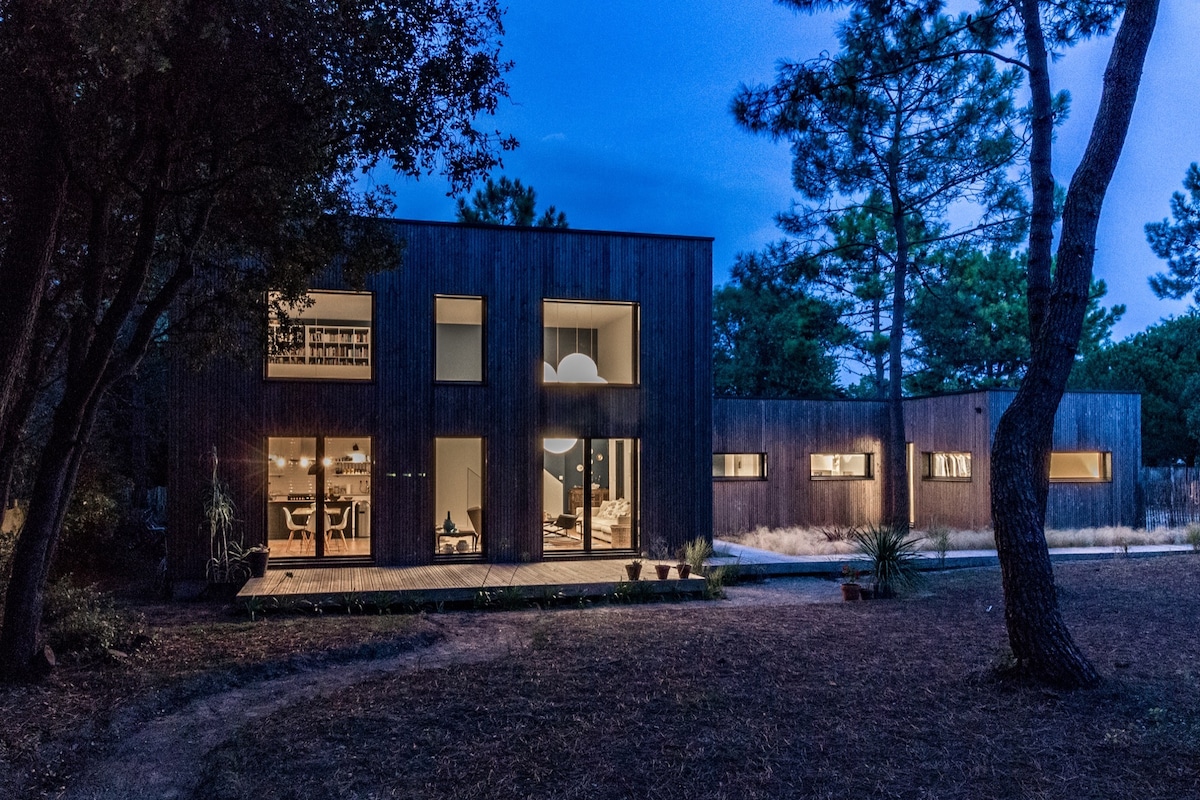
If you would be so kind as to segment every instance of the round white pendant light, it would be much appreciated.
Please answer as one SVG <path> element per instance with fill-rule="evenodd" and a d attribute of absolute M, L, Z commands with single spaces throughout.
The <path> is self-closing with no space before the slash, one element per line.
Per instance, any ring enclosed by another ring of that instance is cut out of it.
<path fill-rule="evenodd" d="M 554 454 L 561 454 L 566 452 L 573 448 L 578 440 L 574 438 L 546 438 L 544 441 L 544 449 L 548 452 Z"/>
<path fill-rule="evenodd" d="M 558 382 L 558 377 L 554 368 L 547 362 L 544 362 L 543 381 L 545 383 Z"/>
<path fill-rule="evenodd" d="M 558 367 L 558 381 L 565 383 L 607 383 L 607 381 L 599 376 L 597 367 L 594 361 L 586 355 L 581 353 L 572 353 L 563 358 Z"/>

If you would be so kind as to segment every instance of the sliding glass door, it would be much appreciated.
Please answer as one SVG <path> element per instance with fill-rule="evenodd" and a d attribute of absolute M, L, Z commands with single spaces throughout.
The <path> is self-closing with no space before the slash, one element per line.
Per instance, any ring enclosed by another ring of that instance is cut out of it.
<path fill-rule="evenodd" d="M 638 456 L 636 439 L 593 439 L 545 438 L 543 442 L 543 552 L 549 554 L 556 552 L 598 552 L 638 548 Z"/>
<path fill-rule="evenodd" d="M 267 532 L 273 555 L 319 557 L 370 556 L 372 459 L 370 437 L 297 437 L 268 437 L 267 444 L 268 461 Z"/>

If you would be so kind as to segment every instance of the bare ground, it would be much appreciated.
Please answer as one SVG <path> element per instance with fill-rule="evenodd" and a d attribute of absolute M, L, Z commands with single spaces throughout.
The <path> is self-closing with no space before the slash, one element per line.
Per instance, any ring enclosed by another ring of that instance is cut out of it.
<path fill-rule="evenodd" d="M 1062 693 L 1001 680 L 995 668 L 1004 664 L 1003 609 L 996 570 L 973 570 L 934 576 L 922 593 L 904 600 L 841 604 L 834 583 L 798 579 L 731 588 L 729 602 L 381 618 L 271 619 L 254 625 L 215 617 L 197 626 L 172 608 L 148 653 L 104 669 L 56 675 L 45 685 L 0 693 L 0 796 L 262 798 L 622 798 L 626 797 L 1175 798 L 1200 796 L 1200 630 L 1200 557 L 1062 564 L 1057 573 L 1068 622 L 1107 680 L 1098 690 Z"/>

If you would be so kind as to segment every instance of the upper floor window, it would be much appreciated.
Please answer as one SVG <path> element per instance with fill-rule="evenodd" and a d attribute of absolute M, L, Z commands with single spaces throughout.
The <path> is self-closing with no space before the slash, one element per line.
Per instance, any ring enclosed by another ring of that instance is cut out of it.
<path fill-rule="evenodd" d="M 1050 462 L 1050 482 L 1112 482 L 1111 452 L 1088 451 L 1086 452 L 1052 452 Z"/>
<path fill-rule="evenodd" d="M 543 383 L 602 383 L 635 386 L 638 382 L 638 306 L 632 303 L 544 300 L 543 305 L 544 361 Z"/>
<path fill-rule="evenodd" d="M 283 308 L 288 324 L 284 326 L 278 317 L 271 318 L 266 369 L 267 378 L 366 380 L 372 379 L 373 349 L 373 298 L 370 293 L 326 291 L 309 291 L 306 302 Z"/>
<path fill-rule="evenodd" d="M 762 453 L 714 453 L 712 459 L 712 475 L 714 479 L 728 479 L 765 480 L 767 476 L 766 471 L 766 455 Z"/>
<path fill-rule="evenodd" d="M 924 465 L 923 476 L 926 480 L 965 481 L 970 481 L 972 472 L 972 457 L 970 452 L 925 452 L 924 457 Z"/>
<path fill-rule="evenodd" d="M 810 457 L 810 478 L 815 480 L 828 479 L 869 479 L 873 478 L 872 465 L 872 453 L 812 453 Z"/>
<path fill-rule="evenodd" d="M 436 352 L 435 380 L 441 382 L 470 382 L 479 383 L 484 381 L 484 335 L 485 301 L 483 297 L 468 297 L 436 296 L 435 301 Z"/>

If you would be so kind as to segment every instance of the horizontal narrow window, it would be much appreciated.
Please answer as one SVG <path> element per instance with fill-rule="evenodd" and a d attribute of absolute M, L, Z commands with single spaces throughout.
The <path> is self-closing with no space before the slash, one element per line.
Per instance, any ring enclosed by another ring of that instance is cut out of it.
<path fill-rule="evenodd" d="M 810 478 L 815 480 L 830 479 L 869 479 L 873 478 L 872 465 L 872 453 L 812 453 L 810 457 Z"/>
<path fill-rule="evenodd" d="M 1112 481 L 1111 452 L 1088 451 L 1086 452 L 1051 452 L 1050 479 L 1053 482 L 1108 482 Z"/>
<path fill-rule="evenodd" d="M 714 479 L 734 480 L 738 479 L 755 480 L 763 480 L 767 478 L 766 467 L 766 455 L 762 453 L 715 453 L 712 460 L 712 475 Z"/>
<path fill-rule="evenodd" d="M 369 380 L 372 376 L 372 318 L 373 300 L 371 293 L 313 291 L 308 293 L 307 302 L 291 306 L 284 305 L 281 310 L 286 320 L 275 314 L 270 322 L 266 374 L 268 378 L 329 379 L 338 380 Z M 276 302 L 277 295 L 271 295 L 272 305 Z"/>
<path fill-rule="evenodd" d="M 925 480 L 940 481 L 970 481 L 972 474 L 972 457 L 970 452 L 925 452 L 923 476 Z"/>

